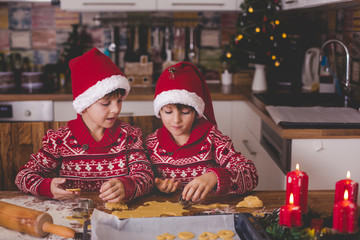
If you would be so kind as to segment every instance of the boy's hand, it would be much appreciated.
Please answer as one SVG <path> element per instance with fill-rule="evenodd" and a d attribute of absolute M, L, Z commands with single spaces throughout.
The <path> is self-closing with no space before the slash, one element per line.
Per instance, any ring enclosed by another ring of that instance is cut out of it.
<path fill-rule="evenodd" d="M 103 201 L 108 202 L 119 202 L 125 198 L 125 188 L 122 182 L 118 179 L 112 179 L 102 184 L 100 190 L 100 194 L 99 196 Z"/>
<path fill-rule="evenodd" d="M 217 182 L 217 176 L 213 173 L 211 171 L 200 176 L 195 178 L 190 182 L 186 185 L 182 193 L 182 198 L 189 202 L 190 198 L 192 202 L 196 202 L 199 200 L 203 200 L 210 191 L 216 186 Z"/>
<path fill-rule="evenodd" d="M 175 181 L 173 178 L 169 178 L 165 179 L 164 180 L 159 178 L 155 178 L 155 183 L 160 192 L 168 193 L 175 192 L 178 188 L 180 186 L 180 182 L 179 181 Z"/>
<path fill-rule="evenodd" d="M 53 178 L 52 182 L 51 180 L 50 190 L 53 195 L 53 198 L 56 199 L 61 200 L 68 199 L 76 197 L 80 195 L 80 192 L 76 191 L 77 192 L 72 191 L 68 191 L 63 189 L 60 185 L 64 183 L 65 183 L 66 179 L 64 178 Z"/>

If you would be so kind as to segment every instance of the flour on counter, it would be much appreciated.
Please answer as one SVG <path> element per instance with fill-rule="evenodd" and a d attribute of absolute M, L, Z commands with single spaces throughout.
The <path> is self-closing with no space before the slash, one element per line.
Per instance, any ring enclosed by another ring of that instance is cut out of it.
<path fill-rule="evenodd" d="M 77 207 L 77 203 L 76 199 L 68 200 L 63 200 L 59 201 L 50 199 L 45 201 L 41 200 L 39 197 L 33 196 L 19 196 L 15 197 L 6 199 L 0 199 L 1 201 L 20 206 L 32 209 L 50 214 L 53 220 L 53 223 L 57 225 L 67 226 L 73 229 L 77 232 L 82 232 L 82 226 L 75 220 L 71 221 L 65 217 L 72 216 L 72 209 Z M 0 240 L 37 240 L 41 238 L 35 237 L 2 227 L 0 225 Z M 49 234 L 48 236 L 41 239 L 53 240 L 64 239 L 64 238 L 53 234 Z"/>

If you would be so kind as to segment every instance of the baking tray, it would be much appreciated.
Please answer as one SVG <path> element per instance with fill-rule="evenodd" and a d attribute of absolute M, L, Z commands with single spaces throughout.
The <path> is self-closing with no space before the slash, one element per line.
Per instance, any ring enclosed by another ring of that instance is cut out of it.
<path fill-rule="evenodd" d="M 262 227 L 254 217 L 249 213 L 222 214 L 210 215 L 171 217 L 139 218 L 119 219 L 116 216 L 99 211 L 94 210 L 91 221 L 91 239 L 96 240 L 114 239 L 114 237 L 119 236 L 125 239 L 133 239 L 142 240 L 155 239 L 157 235 L 167 232 L 175 235 L 180 232 L 185 231 L 189 231 L 194 233 L 196 240 L 201 233 L 206 231 L 215 233 L 220 230 L 227 229 L 232 230 L 238 234 L 232 239 L 251 240 L 270 240 L 270 239 Z"/>

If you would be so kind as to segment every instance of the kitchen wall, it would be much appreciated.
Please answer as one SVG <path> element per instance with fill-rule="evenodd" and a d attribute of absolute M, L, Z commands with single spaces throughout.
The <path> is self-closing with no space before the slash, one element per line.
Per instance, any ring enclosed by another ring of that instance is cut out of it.
<path fill-rule="evenodd" d="M 201 46 L 199 63 L 207 68 L 218 69 L 222 67 L 218 57 L 222 54 L 221 48 L 224 43 L 226 43 L 235 30 L 235 25 L 237 17 L 237 13 L 217 13 L 211 12 L 199 13 L 87 13 L 67 12 L 63 11 L 57 6 L 41 3 L 0 3 L 0 52 L 19 52 L 23 57 L 26 56 L 33 60 L 35 65 L 43 65 L 47 63 L 55 63 L 69 38 L 72 29 L 71 24 L 80 24 L 82 29 L 79 30 L 88 35 L 90 39 L 88 47 L 96 47 L 104 51 L 108 47 L 113 40 L 113 34 L 114 26 L 119 26 L 120 50 L 119 63 L 120 67 L 124 67 L 124 63 L 123 59 L 127 43 L 126 38 L 127 28 L 128 24 L 135 26 L 145 23 L 150 23 L 152 27 L 151 31 L 155 31 L 155 27 L 168 26 L 179 28 L 186 26 L 194 26 L 198 29 L 202 29 L 200 34 L 194 36 L 196 39 L 196 47 Z M 173 39 L 174 44 L 184 44 L 184 31 L 177 39 Z M 172 54 L 175 61 L 182 60 L 180 55 L 176 60 L 177 54 Z M 138 46 L 136 41 L 135 48 Z"/>
<path fill-rule="evenodd" d="M 234 32 L 237 17 L 237 13 L 231 12 L 220 13 L 212 12 L 186 13 L 79 13 L 62 11 L 59 7 L 44 3 L 0 3 L 0 52 L 18 52 L 23 56 L 27 56 L 34 61 L 34 65 L 43 65 L 47 63 L 56 63 L 64 46 L 68 40 L 72 24 L 81 24 L 82 30 L 92 39 L 89 48 L 93 46 L 105 50 L 113 40 L 112 38 L 114 26 L 120 26 L 120 50 L 119 63 L 120 67 L 124 66 L 123 57 L 126 47 L 126 23 L 138 24 L 140 23 L 130 19 L 140 19 L 144 22 L 158 23 L 163 18 L 175 26 L 187 25 L 192 19 L 196 21 L 196 26 L 201 29 L 200 34 L 196 37 L 200 51 L 199 64 L 209 69 L 221 69 L 222 65 L 218 57 L 222 54 L 222 46 L 229 41 L 230 37 Z M 360 82 L 360 8 L 353 7 L 349 8 L 325 9 L 321 8 L 284 12 L 282 22 L 286 24 L 289 35 L 298 36 L 296 46 L 300 48 L 300 53 L 311 47 L 320 47 L 325 40 L 335 38 L 343 41 L 349 48 L 352 58 L 352 78 L 356 87 Z M 340 73 L 344 70 L 341 48 L 337 47 Z M 303 53 L 293 58 L 302 58 Z M 209 72 L 210 79 L 214 72 Z M 182 43 L 185 39 L 177 39 Z"/>

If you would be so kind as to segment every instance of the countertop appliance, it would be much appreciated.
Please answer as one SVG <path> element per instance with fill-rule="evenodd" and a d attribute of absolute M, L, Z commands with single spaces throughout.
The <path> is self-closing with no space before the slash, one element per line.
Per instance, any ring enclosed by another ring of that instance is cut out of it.
<path fill-rule="evenodd" d="M 45 100 L 39 101 L 0 101 L 0 122 L 35 121 L 53 121 L 54 117 L 53 101 Z"/>
<path fill-rule="evenodd" d="M 319 75 L 318 71 L 319 67 L 319 63 L 320 49 L 316 47 L 308 49 L 305 53 L 304 62 L 302 68 L 302 84 L 304 85 L 301 87 L 305 90 L 311 90 L 316 88 L 316 85 L 320 84 L 319 83 Z"/>

